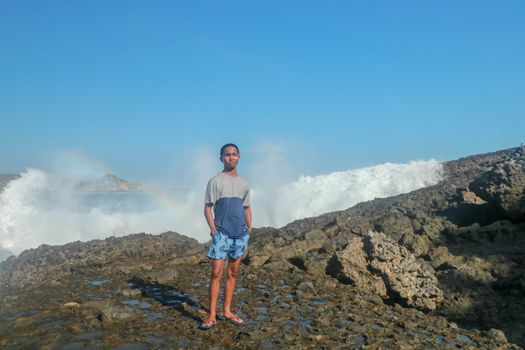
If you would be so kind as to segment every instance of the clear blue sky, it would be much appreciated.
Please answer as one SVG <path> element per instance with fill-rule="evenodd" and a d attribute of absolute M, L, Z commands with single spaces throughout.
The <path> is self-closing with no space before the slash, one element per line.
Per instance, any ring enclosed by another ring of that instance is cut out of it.
<path fill-rule="evenodd" d="M 291 157 L 301 157 L 305 173 L 316 174 L 382 163 L 434 158 L 444 160 L 516 146 L 525 141 L 525 1 L 518 1 L 220 1 L 44 1 L 0 0 L 0 173 L 19 172 L 28 167 L 40 167 L 56 152 L 74 149 L 109 165 L 121 176 L 132 179 L 154 177 L 165 170 L 167 162 L 192 162 L 192 148 L 216 148 L 227 141 L 235 141 L 249 155 L 260 143 L 277 143 L 292 147 Z"/>

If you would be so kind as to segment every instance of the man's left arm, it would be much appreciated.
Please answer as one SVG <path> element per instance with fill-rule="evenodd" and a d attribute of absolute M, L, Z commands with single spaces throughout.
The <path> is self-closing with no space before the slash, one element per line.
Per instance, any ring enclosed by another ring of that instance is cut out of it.
<path fill-rule="evenodd" d="M 252 230 L 252 214 L 251 207 L 247 206 L 244 207 L 245 215 L 245 219 L 249 234 Z"/>

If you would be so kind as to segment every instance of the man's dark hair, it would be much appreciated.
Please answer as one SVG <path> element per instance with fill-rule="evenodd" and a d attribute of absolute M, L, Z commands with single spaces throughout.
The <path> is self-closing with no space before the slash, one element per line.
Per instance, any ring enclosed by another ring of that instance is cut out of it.
<path fill-rule="evenodd" d="M 238 146 L 232 143 L 228 143 L 224 145 L 223 145 L 220 150 L 220 157 L 222 158 L 225 148 L 230 147 L 235 147 L 237 151 L 237 152 L 240 156 L 240 154 Z"/>

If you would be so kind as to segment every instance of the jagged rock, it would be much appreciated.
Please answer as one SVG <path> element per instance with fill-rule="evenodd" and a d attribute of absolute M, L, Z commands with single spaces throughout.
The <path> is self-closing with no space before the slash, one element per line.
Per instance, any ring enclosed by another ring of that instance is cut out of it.
<path fill-rule="evenodd" d="M 301 290 L 309 292 L 313 292 L 315 291 L 315 287 L 313 283 L 311 281 L 307 281 L 305 282 L 301 282 L 297 287 L 298 290 Z"/>
<path fill-rule="evenodd" d="M 459 243 L 476 242 L 486 244 L 493 242 L 497 242 L 500 244 L 508 244 L 519 243 L 522 239 L 523 235 L 522 234 L 525 230 L 525 224 L 514 224 L 507 220 L 499 220 L 485 226 L 482 226 L 477 223 L 454 230 L 447 231 L 447 238 L 452 241 Z"/>
<path fill-rule="evenodd" d="M 407 305 L 426 310 L 434 310 L 443 299 L 443 292 L 439 289 L 437 279 L 434 274 L 432 267 L 422 260 L 418 260 L 404 247 L 398 244 L 383 234 L 371 232 L 364 244 L 369 255 L 371 268 L 379 273 L 386 285 L 389 291 Z"/>
<path fill-rule="evenodd" d="M 327 268 L 327 272 L 338 279 L 343 283 L 351 284 L 363 290 L 377 294 L 390 302 L 399 301 L 406 305 L 425 310 L 434 310 L 443 298 L 443 294 L 437 285 L 437 279 L 431 266 L 422 261 L 418 261 L 407 249 L 390 239 L 386 235 L 374 232 L 370 232 L 366 237 L 353 239 L 343 251 L 335 253 Z"/>
<path fill-rule="evenodd" d="M 179 276 L 178 272 L 175 268 L 171 267 L 167 267 L 156 270 L 145 272 L 139 273 L 138 277 L 150 283 L 166 284 L 175 279 Z"/>
<path fill-rule="evenodd" d="M 479 197 L 473 192 L 467 190 L 463 190 L 459 193 L 461 193 L 462 199 L 464 203 L 474 204 L 477 205 L 485 204 L 488 202 Z"/>
<path fill-rule="evenodd" d="M 95 317 L 100 321 L 105 322 L 112 322 L 129 319 L 135 316 L 139 311 L 135 308 L 128 306 L 116 303 L 106 300 L 97 300 L 93 301 L 88 301 L 83 304 L 84 310 L 83 312 L 87 315 L 91 314 Z"/>
<path fill-rule="evenodd" d="M 434 248 L 433 248 L 429 254 L 430 260 L 431 258 L 430 262 L 434 268 L 441 266 L 446 263 L 450 260 L 450 254 L 447 247 L 445 246 L 439 246 Z"/>
<path fill-rule="evenodd" d="M 311 281 L 304 281 L 306 282 L 301 282 L 296 288 L 296 299 L 300 299 L 307 295 L 311 296 L 316 293 L 316 289 L 314 285 Z"/>
<path fill-rule="evenodd" d="M 482 177 L 474 182 L 471 187 L 476 194 L 488 202 L 496 203 L 504 210 L 511 219 L 518 221 L 525 221 L 525 157 L 522 153 L 520 157 L 496 164 L 492 170 L 488 172 Z"/>
<path fill-rule="evenodd" d="M 286 266 L 286 262 L 288 261 L 292 262 L 302 260 L 301 256 L 305 253 L 311 250 L 320 248 L 324 242 L 321 236 L 324 237 L 323 231 L 319 230 L 306 233 L 306 235 L 310 235 L 310 239 L 306 239 L 304 234 L 302 240 L 296 240 L 288 244 L 282 239 L 265 237 L 264 240 L 257 242 L 257 249 L 251 248 L 249 250 L 247 259 L 251 265 L 258 266 L 266 266 L 270 268 L 282 268 Z"/>
<path fill-rule="evenodd" d="M 395 239 L 398 240 L 402 237 L 407 234 L 412 234 L 414 231 L 412 220 L 405 214 L 395 209 L 393 209 L 377 221 L 375 226 L 376 230 L 387 233 Z"/>
<path fill-rule="evenodd" d="M 501 330 L 492 328 L 488 331 L 488 335 L 492 337 L 496 342 L 497 345 L 504 345 L 508 343 L 508 341 L 505 335 Z"/>
<path fill-rule="evenodd" d="M 322 241 L 326 238 L 325 234 L 322 230 L 318 229 L 307 232 L 304 236 L 304 239 L 310 241 Z"/>
<path fill-rule="evenodd" d="M 354 237 L 344 249 L 335 253 L 329 262 L 327 268 L 327 273 L 338 279 L 342 283 L 354 286 L 368 293 L 375 293 L 385 298 L 387 297 L 387 289 L 381 277 L 372 273 L 369 269 L 369 263 L 364 248 L 364 238 L 360 237 Z"/>
<path fill-rule="evenodd" d="M 421 235 L 410 233 L 406 233 L 402 238 L 400 242 L 403 246 L 407 247 L 415 256 L 420 256 L 427 253 L 431 246 L 431 242 L 427 235 Z"/>

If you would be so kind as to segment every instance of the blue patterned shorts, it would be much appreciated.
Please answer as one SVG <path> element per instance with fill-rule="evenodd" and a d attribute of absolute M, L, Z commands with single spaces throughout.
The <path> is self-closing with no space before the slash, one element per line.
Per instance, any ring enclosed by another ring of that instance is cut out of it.
<path fill-rule="evenodd" d="M 242 256 L 245 252 L 248 246 L 249 234 L 237 239 L 229 238 L 226 234 L 221 232 L 218 230 L 215 235 L 212 236 L 212 243 L 208 251 L 208 258 L 212 259 L 223 260 L 229 257 L 234 260 L 235 260 Z"/>

